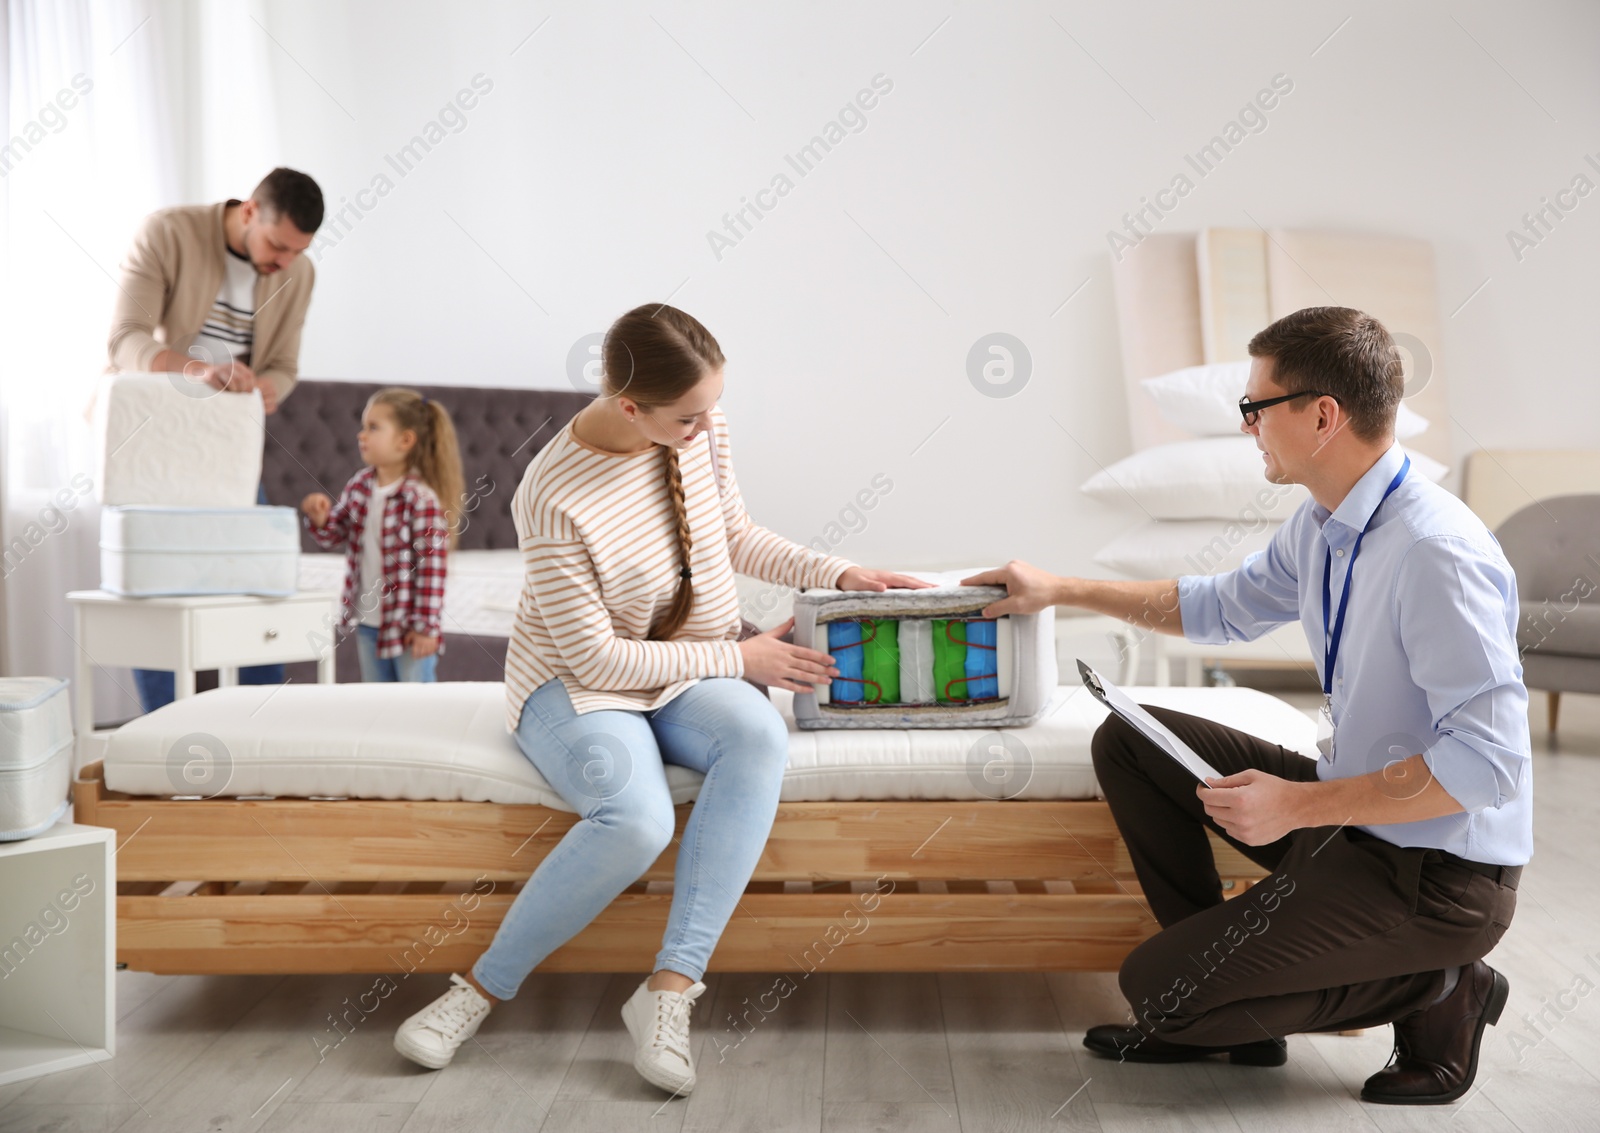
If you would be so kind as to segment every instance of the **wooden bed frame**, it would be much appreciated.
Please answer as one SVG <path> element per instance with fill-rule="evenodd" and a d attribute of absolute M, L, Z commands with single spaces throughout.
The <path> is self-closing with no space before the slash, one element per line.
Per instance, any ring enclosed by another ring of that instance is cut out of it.
<path fill-rule="evenodd" d="M 98 761 L 84 768 L 74 786 L 76 821 L 117 830 L 117 958 L 129 968 L 156 973 L 369 973 L 464 970 L 487 945 L 521 884 L 576 820 L 575 815 L 538 806 L 467 802 L 269 799 L 176 800 L 108 791 Z M 761 860 L 712 959 L 718 971 L 1115 971 L 1131 949 L 1156 931 L 1107 806 L 1101 801 L 902 801 L 783 803 Z M 689 806 L 678 807 L 678 837 L 646 875 L 540 967 L 545 972 L 642 972 L 650 970 L 667 917 L 673 864 Z M 1213 836 L 1218 871 L 1236 896 L 1265 872 Z"/>

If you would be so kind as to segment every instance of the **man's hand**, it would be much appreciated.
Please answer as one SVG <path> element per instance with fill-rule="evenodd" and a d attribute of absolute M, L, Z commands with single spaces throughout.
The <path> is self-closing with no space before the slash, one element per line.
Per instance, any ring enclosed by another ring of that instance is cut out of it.
<path fill-rule="evenodd" d="M 402 642 L 409 647 L 413 659 L 420 660 L 432 655 L 437 651 L 441 639 L 437 636 L 428 636 L 412 631 L 406 631 Z"/>
<path fill-rule="evenodd" d="M 191 360 L 183 366 L 184 376 L 189 380 L 208 385 L 219 390 L 237 392 L 251 392 L 257 387 L 257 377 L 248 365 L 237 361 L 218 364 L 211 364 L 196 360 Z"/>
<path fill-rule="evenodd" d="M 276 386 L 273 382 L 256 374 L 247 364 L 236 361 L 228 363 L 211 364 L 199 359 L 191 358 L 170 349 L 161 351 L 151 363 L 151 370 L 180 372 L 189 381 L 223 391 L 246 393 L 259 390 L 263 398 L 264 410 L 268 415 L 276 411 L 278 398 Z"/>
<path fill-rule="evenodd" d="M 180 368 L 186 380 L 209 386 L 220 391 L 242 393 L 261 391 L 265 412 L 272 413 L 276 410 L 277 394 L 275 386 L 269 381 L 259 378 L 247 364 L 237 361 L 211 365 L 191 358 Z"/>
<path fill-rule="evenodd" d="M 332 506 L 332 502 L 329 496 L 319 491 L 308 495 L 302 500 L 301 509 L 309 518 L 313 526 L 320 528 L 326 524 Z"/>
<path fill-rule="evenodd" d="M 1032 614 L 1048 606 L 1077 607 L 1153 630 L 1181 636 L 1183 631 L 1177 580 L 1121 581 L 1094 580 L 1071 576 L 1056 576 L 1022 561 L 1012 560 L 1002 568 L 986 571 L 961 580 L 962 585 L 1005 585 L 1008 596 L 981 611 L 986 618 L 1010 614 Z"/>
<path fill-rule="evenodd" d="M 962 586 L 984 586 L 1003 585 L 1008 591 L 1007 597 L 984 608 L 982 614 L 986 619 L 1008 614 L 1029 614 L 1037 612 L 1056 603 L 1057 577 L 1045 571 L 1020 560 L 1011 560 L 1004 567 L 983 572 L 961 580 Z"/>
<path fill-rule="evenodd" d="M 1276 841 L 1295 829 L 1311 824 L 1301 820 L 1302 805 L 1306 800 L 1305 784 L 1290 781 L 1253 768 L 1222 778 L 1212 778 L 1195 788 L 1209 817 L 1233 838 L 1247 845 L 1260 846 Z"/>

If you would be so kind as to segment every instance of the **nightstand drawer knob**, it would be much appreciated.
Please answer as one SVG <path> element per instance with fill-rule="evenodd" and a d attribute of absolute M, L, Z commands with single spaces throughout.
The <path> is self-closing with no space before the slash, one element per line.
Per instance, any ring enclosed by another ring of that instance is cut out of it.
<path fill-rule="evenodd" d="M 274 640 L 278 635 L 278 631 L 275 629 L 267 629 L 264 635 L 266 640 L 269 641 Z"/>

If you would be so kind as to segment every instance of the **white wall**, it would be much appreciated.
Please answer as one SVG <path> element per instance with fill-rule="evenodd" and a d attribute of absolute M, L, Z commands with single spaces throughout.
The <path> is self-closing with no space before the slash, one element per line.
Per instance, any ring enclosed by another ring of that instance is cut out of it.
<path fill-rule="evenodd" d="M 1084 500 L 1076 485 L 1129 450 L 1106 236 L 1277 73 L 1293 79 L 1293 93 L 1162 225 L 1175 231 L 1212 225 L 1325 226 L 1427 237 L 1436 247 L 1455 448 L 1593 446 L 1600 403 L 1594 371 L 1600 193 L 1584 201 L 1518 262 L 1505 233 L 1582 171 L 1600 144 L 1600 12 L 1590 3 L 1277 5 L 1114 5 L 384 4 L 281 2 L 211 11 L 198 43 L 207 59 L 205 135 L 230 137 L 197 160 L 196 200 L 243 194 L 276 162 L 311 171 L 335 207 L 386 172 L 395 185 L 336 242 L 321 248 L 302 373 L 343 379 L 564 387 L 570 347 L 632 304 L 668 297 L 707 323 L 729 356 L 727 395 L 744 489 L 759 522 L 809 542 L 880 472 L 895 484 L 837 551 L 872 566 L 936 568 L 1023 557 L 1061 571 L 1090 571 L 1093 550 L 1142 516 Z M 1018 335 L 1033 355 L 1032 380 L 1010 398 L 982 396 L 966 377 L 968 348 L 992 330 Z M 784 162 L 878 74 L 894 83 L 865 121 L 802 180 Z M 385 162 L 480 73 L 494 87 L 404 178 Z M 784 170 L 799 183 L 738 245 L 714 256 L 706 232 Z M 243 58 L 262 61 L 270 82 L 243 88 L 233 68 Z"/>

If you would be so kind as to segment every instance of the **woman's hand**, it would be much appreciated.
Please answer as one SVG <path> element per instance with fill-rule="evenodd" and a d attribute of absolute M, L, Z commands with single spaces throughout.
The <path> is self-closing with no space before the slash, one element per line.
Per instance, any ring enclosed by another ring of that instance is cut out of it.
<path fill-rule="evenodd" d="M 332 506 L 332 502 L 329 496 L 323 493 L 317 492 L 309 494 L 302 500 L 301 509 L 308 517 L 313 525 L 320 528 L 325 525 Z"/>
<path fill-rule="evenodd" d="M 839 590 L 881 592 L 890 588 L 916 589 L 933 588 L 936 584 L 904 574 L 871 569 L 853 565 L 840 576 L 835 588 Z"/>
<path fill-rule="evenodd" d="M 795 620 L 792 616 L 782 625 L 739 642 L 746 679 L 796 692 L 814 692 L 814 686 L 827 684 L 840 673 L 829 654 L 797 646 L 778 639 L 793 628 Z"/>
<path fill-rule="evenodd" d="M 403 642 L 410 650 L 413 659 L 420 660 L 432 655 L 437 651 L 440 639 L 438 636 L 428 636 L 412 631 L 407 631 L 404 636 Z"/>

